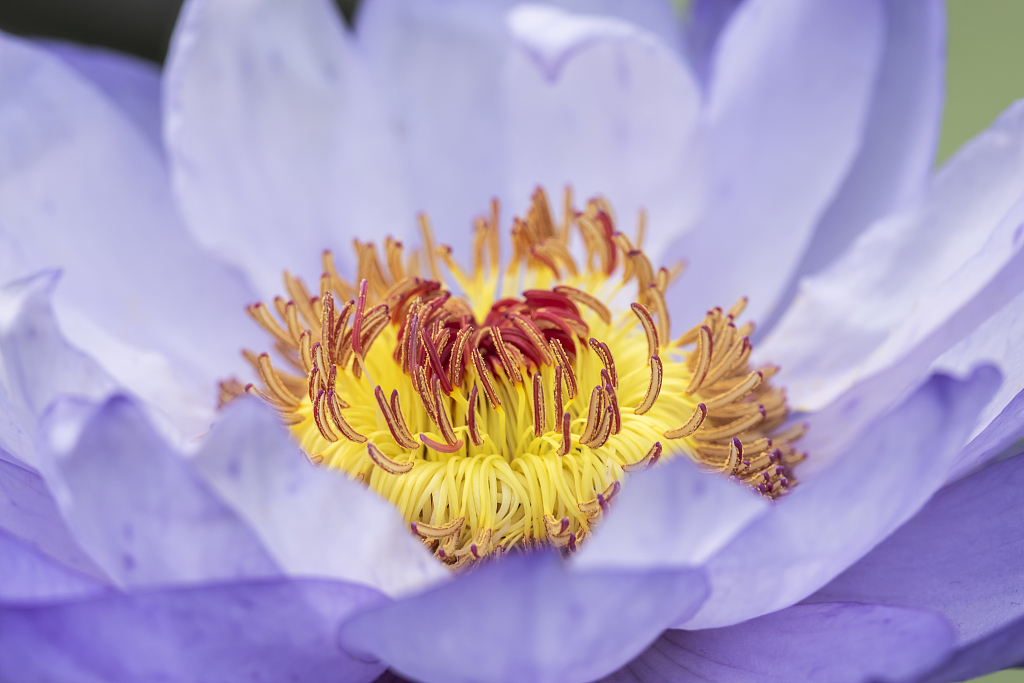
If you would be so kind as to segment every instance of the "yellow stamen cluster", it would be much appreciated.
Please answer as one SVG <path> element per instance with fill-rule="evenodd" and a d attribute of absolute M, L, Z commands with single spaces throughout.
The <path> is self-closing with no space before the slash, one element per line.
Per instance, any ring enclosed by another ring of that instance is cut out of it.
<path fill-rule="evenodd" d="M 432 551 L 453 568 L 541 542 L 574 551 L 607 509 L 629 473 L 653 466 L 659 459 L 686 456 L 708 470 L 726 474 L 774 499 L 796 484 L 790 468 L 804 457 L 791 444 L 802 435 L 802 425 L 778 432 L 788 415 L 784 391 L 769 384 L 775 367 L 749 367 L 751 323 L 736 327 L 745 299 L 727 311 L 715 308 L 693 328 L 672 342 L 664 293 L 681 269 L 654 269 L 642 250 L 643 214 L 635 244 L 615 227 L 611 209 L 601 198 L 589 201 L 583 211 L 576 211 L 567 190 L 561 224 L 554 224 L 545 192 L 538 189 L 525 219 L 515 219 L 512 229 L 513 256 L 503 269 L 500 261 L 498 207 L 476 222 L 473 271 L 463 272 L 446 246 L 435 246 L 428 219 L 421 217 L 429 277 L 419 275 L 423 254 L 404 256 L 402 243 L 387 239 L 382 263 L 373 245 L 356 242 L 359 284 L 355 286 L 340 278 L 327 251 L 318 294 L 312 296 L 301 280 L 284 274 L 289 299 L 275 298 L 276 318 L 263 303 L 249 307 L 251 316 L 274 337 L 277 354 L 299 375 L 278 370 L 267 355 L 246 351 L 262 386 L 222 383 L 223 401 L 248 390 L 277 409 L 312 462 L 345 471 L 393 503 Z M 574 234 L 581 239 L 587 258 L 578 264 L 569 247 Z M 442 275 L 442 262 L 461 294 L 453 294 Z M 635 281 L 637 295 L 630 300 L 625 287 Z"/>

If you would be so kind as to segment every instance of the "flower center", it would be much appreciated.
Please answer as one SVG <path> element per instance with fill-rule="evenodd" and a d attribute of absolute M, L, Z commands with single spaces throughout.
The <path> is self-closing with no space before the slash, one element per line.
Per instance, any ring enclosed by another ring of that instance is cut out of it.
<path fill-rule="evenodd" d="M 500 263 L 498 207 L 475 223 L 473 271 L 460 270 L 447 246 L 435 247 L 428 220 L 420 215 L 426 252 L 403 259 L 403 244 L 387 239 L 383 263 L 372 244 L 356 243 L 359 283 L 356 287 L 339 277 L 330 252 L 326 252 L 318 296 L 311 296 L 301 280 L 284 274 L 289 299 L 275 298 L 276 318 L 262 302 L 248 308 L 252 317 L 276 339 L 275 350 L 300 375 L 277 370 L 268 355 L 245 352 L 260 377 L 262 388 L 230 381 L 220 385 L 224 402 L 247 390 L 274 406 L 312 462 L 344 471 L 393 503 L 438 558 L 455 568 L 517 548 L 544 542 L 573 551 L 603 515 L 628 475 L 669 457 L 687 456 L 707 470 L 725 474 L 775 499 L 796 484 L 790 468 L 805 457 L 791 445 L 804 433 L 801 425 L 776 433 L 787 417 L 785 392 L 769 383 L 776 367 L 749 367 L 751 323 L 735 326 L 746 299 L 726 311 L 715 307 L 694 327 L 672 342 L 664 293 L 682 268 L 655 270 L 641 249 L 645 220 L 642 213 L 635 245 L 615 228 L 610 207 L 598 197 L 577 213 L 567 190 L 562 222 L 555 225 L 544 190 L 537 189 L 526 219 L 514 219 L 511 237 L 513 255 L 505 267 Z M 578 264 L 568 246 L 574 233 L 580 237 L 587 257 Z M 448 290 L 442 263 L 461 295 Z M 424 260 L 430 277 L 418 272 Z"/>

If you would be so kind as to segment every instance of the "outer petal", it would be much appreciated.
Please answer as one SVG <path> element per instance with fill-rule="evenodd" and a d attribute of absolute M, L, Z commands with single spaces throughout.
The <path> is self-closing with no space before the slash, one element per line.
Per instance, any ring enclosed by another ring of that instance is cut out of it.
<path fill-rule="evenodd" d="M 815 476 L 803 478 L 800 486 L 765 515 L 755 521 L 705 565 L 712 584 L 712 595 L 694 619 L 682 625 L 686 628 L 705 628 L 732 624 L 791 605 L 815 591 L 856 561 L 918 511 L 944 482 L 946 469 L 965 441 L 981 408 L 988 402 L 999 384 L 998 372 L 982 367 L 964 382 L 941 375 L 934 376 L 898 408 L 870 426 L 852 447 Z"/>
<path fill-rule="evenodd" d="M 13 544 L 15 539 L 36 554 L 46 555 L 83 574 L 96 577 L 104 577 L 103 573 L 83 551 L 69 530 L 56 502 L 48 489 L 44 480 L 36 472 L 0 458 L 0 534 L 9 534 Z"/>
<path fill-rule="evenodd" d="M 980 326 L 965 339 L 938 358 L 933 365 L 935 370 L 962 374 L 968 367 L 983 362 L 995 363 L 1003 375 L 1003 382 L 997 394 L 981 413 L 970 442 L 961 452 L 953 466 L 950 477 L 955 478 L 996 455 L 1024 435 L 1024 355 L 1019 351 L 1024 343 L 1024 293 L 1022 293 Z"/>
<path fill-rule="evenodd" d="M 696 230 L 671 246 L 668 256 L 692 259 L 683 283 L 690 283 L 688 295 L 674 299 L 672 314 L 678 319 L 697 322 L 712 305 L 729 305 L 744 295 L 751 294 L 750 316 L 759 320 L 773 309 L 809 240 L 815 225 L 834 196 L 857 154 L 883 49 L 884 19 L 879 0 L 841 0 L 825 3 L 814 0 L 749 0 L 737 10 L 721 37 L 712 71 L 708 107 L 712 195 L 706 221 Z"/>
<path fill-rule="evenodd" d="M 160 69 L 157 64 L 119 52 L 67 42 L 47 41 L 42 44 L 50 51 L 57 55 L 79 74 L 91 82 L 134 123 L 153 146 L 162 153 L 160 89 Z"/>
<path fill-rule="evenodd" d="M 845 256 L 820 275 L 805 280 L 797 300 L 759 350 L 759 356 L 782 364 L 782 377 L 797 408 L 812 410 L 833 404 L 819 419 L 829 421 L 837 429 L 818 429 L 813 444 L 821 449 L 820 436 L 827 435 L 833 443 L 856 434 L 870 420 L 923 376 L 932 361 L 1024 289 L 1024 268 L 1020 263 L 1024 234 L 1019 225 L 1024 221 L 1024 102 L 1010 107 L 997 122 L 961 151 L 936 178 L 923 205 L 875 224 L 859 239 Z"/>
<path fill-rule="evenodd" d="M 62 336 L 50 306 L 50 299 L 60 274 L 50 270 L 0 287 L 0 359 L 3 365 L 6 392 L 3 397 L 5 418 L 0 424 L 0 447 L 23 463 L 34 466 L 35 459 L 32 441 L 36 420 L 54 399 L 62 395 L 69 394 L 100 400 L 116 389 L 116 384 L 94 360 L 68 344 Z"/>
<path fill-rule="evenodd" d="M 924 611 L 848 603 L 829 603 L 817 605 L 799 605 L 731 627 L 694 631 L 669 630 L 646 651 L 623 669 L 604 680 L 608 683 L 679 683 L 689 682 L 746 683 L 825 681 L 832 683 L 859 683 L 876 680 L 896 681 L 911 678 L 930 668 L 949 651 L 952 639 L 949 625 L 941 617 Z"/>
<path fill-rule="evenodd" d="M 165 79 L 165 137 L 175 188 L 190 227 L 200 242 L 246 270 L 264 296 L 280 292 L 283 268 L 318 277 L 320 251 L 330 247 L 348 255 L 352 236 L 403 235 L 411 231 L 416 220 L 403 197 L 393 131 L 386 125 L 363 64 L 330 0 L 193 0 L 185 6 L 172 42 Z"/>
<path fill-rule="evenodd" d="M 592 539 L 573 557 L 577 567 L 634 568 L 695 566 L 705 562 L 755 519 L 769 509 L 768 503 L 760 496 L 723 478 L 702 473 L 688 460 L 681 458 L 632 477 Z"/>
<path fill-rule="evenodd" d="M 705 598 L 705 581 L 700 570 L 656 571 L 641 573 L 606 571 L 571 571 L 554 552 L 511 556 L 466 574 L 450 584 L 368 611 L 346 623 L 341 630 L 342 642 L 349 651 L 371 653 L 402 674 L 430 683 L 492 682 L 583 683 L 610 672 L 636 655 L 678 614 L 691 614 Z"/>
<path fill-rule="evenodd" d="M 0 529 L 0 603 L 71 598 L 93 594 L 104 590 L 104 585 L 85 575 L 71 570 L 54 562 L 16 537 Z"/>
<path fill-rule="evenodd" d="M 217 492 L 243 519 L 247 520 L 283 569 L 290 573 L 333 577 L 368 584 L 394 594 L 446 579 L 451 576 L 416 539 L 393 506 L 339 472 L 314 467 L 282 427 L 278 418 L 258 401 L 251 399 L 232 402 L 192 462 Z"/>
<path fill-rule="evenodd" d="M 410 222 L 413 210 L 427 212 L 440 238 L 458 248 L 465 243 L 474 217 L 487 211 L 491 197 L 500 196 L 505 187 L 506 165 L 503 146 L 507 126 L 499 76 L 508 45 L 502 14 L 510 2 L 485 0 L 430 1 L 404 0 L 371 0 L 361 4 L 357 26 L 358 38 L 374 81 L 386 105 L 387 123 L 401 135 L 401 169 L 391 182 L 399 182 L 408 189 L 410 213 L 401 220 Z"/>
<path fill-rule="evenodd" d="M 71 534 L 45 482 L 34 469 L 36 461 L 32 440 L 38 416 L 58 395 L 67 393 L 100 398 L 113 389 L 113 383 L 94 361 L 66 344 L 58 331 L 49 306 L 49 295 L 58 275 L 51 271 L 0 288 L 0 377 L 6 386 L 0 386 L 0 527 L 15 535 L 34 548 L 81 572 L 97 576 L 104 574 L 83 551 Z"/>
<path fill-rule="evenodd" d="M 116 396 L 100 406 L 69 400 L 57 401 L 41 419 L 37 449 L 45 477 L 78 541 L 116 582 L 127 587 L 275 575 L 278 569 L 248 527 L 206 486 L 183 457 L 172 449 L 155 433 L 137 406 L 126 398 Z"/>
<path fill-rule="evenodd" d="M 624 22 L 610 18 L 573 15 L 548 7 L 527 4 L 510 11 L 507 21 L 515 44 L 504 74 L 509 125 L 509 196 L 521 207 L 539 183 L 555 193 L 554 205 L 560 207 L 559 193 L 564 186 L 571 183 L 578 202 L 601 193 L 608 197 L 621 218 L 621 229 L 632 233 L 638 211 L 647 209 L 650 220 L 648 248 L 655 251 L 695 223 L 703 206 L 705 163 L 698 141 L 701 102 L 698 85 L 684 62 L 651 35 Z"/>
<path fill-rule="evenodd" d="M 212 681 L 300 681 L 307 682 L 370 681 L 384 669 L 381 664 L 356 660 L 339 649 L 335 635 L 337 626 L 347 615 L 380 599 L 379 594 L 365 587 L 326 581 L 268 581 L 227 584 L 114 596 L 48 606 L 0 606 L 0 666 L 8 680 L 81 681 L 91 683 L 136 683 L 140 681 L 171 681 L 193 683 Z"/>
<path fill-rule="evenodd" d="M 929 609 L 943 614 L 954 624 L 957 646 L 976 642 L 1024 617 L 1024 604 L 1015 597 L 1021 589 L 1024 560 L 1024 510 L 1021 505 L 1021 491 L 1024 484 L 1024 458 L 1024 454 L 991 466 L 940 491 L 917 515 L 865 557 L 809 599 L 814 602 L 844 600 Z"/>
<path fill-rule="evenodd" d="M 836 259 L 866 227 L 897 207 L 914 199 L 924 190 L 932 170 L 938 140 L 944 96 L 945 52 L 945 4 L 940 0 L 926 0 L 910 3 L 888 0 L 884 3 L 886 24 L 885 48 L 860 150 L 840 190 L 821 219 L 800 264 L 792 275 L 786 300 L 775 312 L 778 316 L 795 293 L 799 278 L 820 271 Z"/>
<path fill-rule="evenodd" d="M 386 105 L 389 124 L 401 134 L 402 178 L 407 185 L 413 209 L 427 212 L 440 236 L 457 248 L 463 243 L 473 217 L 486 212 L 491 197 L 503 197 L 508 190 L 509 145 L 506 138 L 511 105 L 516 103 L 504 88 L 502 74 L 510 45 L 503 14 L 515 4 L 514 0 L 370 0 L 361 4 L 357 26 L 358 40 Z M 671 51 L 679 46 L 679 27 L 670 4 L 661 0 L 559 0 L 551 4 L 570 10 L 613 17 L 633 23 L 657 35 Z M 513 211 L 521 210 L 540 177 L 525 180 L 526 191 L 516 186 L 507 196 Z M 554 161 L 551 149 L 542 151 L 544 161 Z"/>
<path fill-rule="evenodd" d="M 255 329 L 242 307 L 251 297 L 239 276 L 213 261 L 194 245 L 178 220 L 162 158 L 120 110 L 58 58 L 27 42 L 0 34 L 0 208 L 0 264 L 14 268 L 4 271 L 3 282 L 46 268 L 61 267 L 66 272 L 65 286 L 59 290 L 55 306 L 63 329 L 75 345 L 97 358 L 123 385 L 181 415 L 179 422 L 193 434 L 203 428 L 215 404 L 214 378 L 241 365 L 236 348 Z M 190 405 L 206 414 L 189 415 Z"/>
<path fill-rule="evenodd" d="M 690 5 L 690 12 L 686 27 L 687 51 L 696 74 L 702 83 L 707 83 L 715 49 L 719 38 L 737 8 L 742 4 L 743 0 L 695 0 Z"/>
<path fill-rule="evenodd" d="M 920 678 L 917 683 L 950 683 L 964 681 L 1009 668 L 1018 668 L 1024 659 L 1024 617 L 990 636 L 968 646 L 959 649 L 949 658 L 928 675 Z"/>

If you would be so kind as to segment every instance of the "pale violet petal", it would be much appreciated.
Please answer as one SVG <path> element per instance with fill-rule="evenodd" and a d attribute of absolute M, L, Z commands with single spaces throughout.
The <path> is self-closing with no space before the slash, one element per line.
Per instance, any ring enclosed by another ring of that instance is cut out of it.
<path fill-rule="evenodd" d="M 999 390 L 982 412 L 968 444 L 959 454 L 949 476 L 954 479 L 994 456 L 1024 435 L 1024 355 L 1020 352 L 1024 344 L 1024 293 L 1021 293 L 963 340 L 938 358 L 931 367 L 935 371 L 962 374 L 979 363 L 990 363 L 998 367 L 1003 376 L 1003 382 Z"/>
<path fill-rule="evenodd" d="M 802 483 L 764 515 L 748 526 L 705 565 L 712 585 L 712 594 L 695 618 L 681 625 L 686 629 L 708 628 L 733 624 L 792 605 L 822 587 L 888 536 L 919 510 L 945 481 L 945 467 L 952 462 L 973 427 L 978 413 L 998 388 L 999 374 L 988 366 L 975 371 L 969 379 L 959 380 L 936 374 L 899 407 L 873 423 L 848 450 L 812 477 L 797 471 Z"/>
<path fill-rule="evenodd" d="M 450 573 L 424 548 L 392 505 L 339 471 L 317 468 L 302 453 L 274 413 L 253 398 L 230 403 L 192 461 L 216 492 L 252 527 L 283 569 L 290 573 L 338 578 L 374 586 L 387 593 L 399 594 L 450 578 Z"/>
<path fill-rule="evenodd" d="M 1024 454 L 996 463 L 938 492 L 925 508 L 872 551 L 810 598 L 810 602 L 850 601 L 926 609 L 942 614 L 953 624 L 958 648 L 977 642 L 1024 618 L 1024 603 L 1015 597 L 1021 586 L 1021 568 L 1024 563 L 1024 511 L 1020 493 L 1024 484 Z"/>
<path fill-rule="evenodd" d="M 877 680 L 904 681 L 926 671 L 951 650 L 952 633 L 948 623 L 937 615 L 925 611 L 849 603 L 833 603 L 816 605 L 799 605 L 730 627 L 695 631 L 670 630 L 635 660 L 601 683 L 791 683 L 817 681 L 832 683 L 859 683 Z"/>
<path fill-rule="evenodd" d="M 106 334 L 78 310 L 66 307 L 64 319 L 58 322 L 50 300 L 60 288 L 60 272 L 44 271 L 0 287 L 0 369 L 6 389 L 1 406 L 7 410 L 11 420 L 0 425 L 0 447 L 29 465 L 35 465 L 32 443 L 36 420 L 52 401 L 63 394 L 101 400 L 122 386 L 131 388 L 147 402 L 146 408 L 166 437 L 178 442 L 184 433 L 197 433 L 208 426 L 209 410 L 178 383 L 165 357 L 158 353 L 139 351 Z M 76 347 L 84 339 L 89 349 L 102 348 L 101 359 L 108 360 L 105 365 Z M 65 338 L 64 331 L 69 325 L 77 334 L 74 346 Z M 100 345 L 89 343 L 98 333 Z"/>
<path fill-rule="evenodd" d="M 706 167 L 701 145 L 701 94 L 687 64 L 652 35 L 616 18 L 571 14 L 555 8 L 538 5 L 520 5 L 508 14 L 508 24 L 514 43 L 504 74 L 508 123 L 509 193 L 519 211 L 526 208 L 529 196 L 538 185 L 546 187 L 560 216 L 562 189 L 571 184 L 577 205 L 598 194 L 607 196 L 620 219 L 619 230 L 634 235 L 640 210 L 647 211 L 649 223 L 645 248 L 656 251 L 697 222 L 703 208 Z"/>
<path fill-rule="evenodd" d="M 977 642 L 959 649 L 949 658 L 928 675 L 918 679 L 915 683 L 957 683 L 970 680 L 1006 669 L 1017 669 L 1024 660 L 1024 617 L 996 633 Z"/>
<path fill-rule="evenodd" d="M 36 471 L 0 458 L 0 533 L 6 533 L 37 555 L 46 557 L 63 565 L 65 569 L 76 575 L 88 576 L 105 582 L 105 574 L 83 550 L 70 531 L 58 506 L 42 477 Z M 0 570 L 0 577 L 6 573 Z"/>
<path fill-rule="evenodd" d="M 505 134 L 505 110 L 499 77 L 508 43 L 503 24 L 503 12 L 509 2 L 484 0 L 425 2 L 414 0 L 370 0 L 361 6 L 357 19 L 357 37 L 370 71 L 386 107 L 387 122 L 400 136 L 401 169 L 391 182 L 401 183 L 408 191 L 410 209 L 427 213 L 441 243 L 449 243 L 460 253 L 470 234 L 473 218 L 489 211 L 490 200 L 503 192 L 507 167 L 503 145 Z M 411 213 L 403 218 L 407 223 L 415 217 Z"/>
<path fill-rule="evenodd" d="M 66 62 L 77 72 L 92 83 L 135 124 L 153 146 L 162 153 L 160 88 L 160 67 L 155 63 L 130 55 L 112 50 L 68 42 L 44 41 L 42 45 Z"/>
<path fill-rule="evenodd" d="M 228 0 L 192 0 L 184 5 L 171 45 L 164 80 L 165 141 L 176 193 L 190 229 L 201 243 L 246 271 L 264 297 L 280 293 L 282 269 L 308 278 L 319 278 L 321 251 L 328 247 L 348 258 L 353 237 L 372 238 L 390 233 L 399 238 L 414 234 L 415 217 L 404 198 L 395 131 L 388 126 L 363 59 L 331 0 L 261 0 L 241 3 Z"/>
<path fill-rule="evenodd" d="M 511 0 L 369 0 L 361 5 L 357 18 L 357 39 L 386 107 L 388 123 L 401 139 L 402 169 L 394 180 L 406 183 L 412 208 L 427 213 L 442 242 L 448 242 L 460 253 L 473 218 L 488 211 L 493 196 L 505 200 L 507 209 L 519 213 L 541 176 L 527 180 L 525 191 L 518 187 L 508 192 L 509 152 L 514 150 L 507 142 L 510 107 L 516 103 L 516 94 L 507 92 L 502 75 L 509 56 L 510 42 L 503 15 L 516 4 Z M 669 3 L 662 0 L 559 0 L 550 6 L 618 20 L 614 23 L 630 22 L 663 41 L 666 51 L 678 51 L 680 26 Z M 557 161 L 556 150 L 542 150 L 538 164 Z"/>
<path fill-rule="evenodd" d="M 367 610 L 346 623 L 339 632 L 344 647 L 354 653 L 371 655 L 387 662 L 395 671 L 425 683 L 467 683 L 484 680 L 493 683 L 583 683 L 612 672 L 644 649 L 677 614 L 691 614 L 705 597 L 706 584 L 701 570 L 649 570 L 644 572 L 571 570 L 554 552 L 512 555 L 461 575 L 456 580 L 423 593 Z"/>
<path fill-rule="evenodd" d="M 755 519 L 770 508 L 763 498 L 746 487 L 721 477 L 701 472 L 688 459 L 681 458 L 630 477 L 604 520 L 573 560 L 577 566 L 586 568 L 613 567 L 640 569 L 646 567 L 676 567 L 695 566 L 705 562 Z"/>
<path fill-rule="evenodd" d="M 821 219 L 799 265 L 791 275 L 787 292 L 774 315 L 781 315 L 795 294 L 800 277 L 821 271 L 844 252 L 856 237 L 875 220 L 912 201 L 924 190 L 932 172 L 938 141 L 944 98 L 945 55 L 946 51 L 945 4 L 940 0 L 925 0 L 911 3 L 887 0 L 884 4 L 886 23 L 885 48 L 860 151 L 839 192 Z M 765 319 L 762 332 L 771 326 Z"/>
<path fill-rule="evenodd" d="M 670 245 L 667 257 L 689 259 L 688 269 L 678 286 L 687 288 L 685 296 L 670 297 L 670 312 L 687 327 L 700 320 L 711 306 L 730 306 L 742 296 L 750 295 L 749 316 L 762 321 L 775 306 L 812 235 L 815 226 L 836 193 L 859 151 L 884 46 L 884 16 L 880 0 L 749 0 L 737 9 L 720 37 L 707 94 L 710 172 L 707 216 L 697 229 Z"/>
<path fill-rule="evenodd" d="M 36 449 L 43 474 L 77 540 L 116 583 L 127 588 L 277 575 L 279 570 L 248 526 L 208 487 L 184 456 L 171 448 L 152 428 L 140 408 L 125 397 L 115 396 L 100 405 L 77 399 L 62 399 L 53 404 L 40 421 Z"/>
<path fill-rule="evenodd" d="M 0 246 L 16 257 L 0 256 L 3 263 L 13 262 L 16 270 L 4 273 L 4 281 L 53 267 L 64 270 L 64 285 L 56 290 L 54 304 L 61 327 L 71 342 L 100 361 L 126 369 L 116 378 L 139 394 L 158 393 L 167 373 L 154 377 L 141 369 L 134 371 L 121 358 L 125 348 L 158 355 L 189 403 L 207 411 L 207 425 L 216 400 L 215 379 L 244 367 L 236 349 L 257 331 L 243 308 L 253 298 L 239 273 L 226 269 L 195 245 L 179 219 L 163 159 L 118 107 L 58 57 L 29 42 L 0 33 L 0 185 Z M 118 343 L 100 343 L 104 335 Z M 166 406 L 170 414 L 183 406 Z"/>
<path fill-rule="evenodd" d="M 989 129 L 970 142 L 941 169 L 922 204 L 876 223 L 858 239 L 845 255 L 826 271 L 804 281 L 794 304 L 758 350 L 759 355 L 782 365 L 781 380 L 785 381 L 795 407 L 814 411 L 832 401 L 874 365 L 893 356 L 880 351 L 904 326 L 909 313 L 922 307 L 921 300 L 942 283 L 952 281 L 968 263 L 985 255 L 986 248 L 1003 247 L 986 264 L 986 276 L 973 289 L 983 286 L 1023 242 L 1011 213 L 1024 194 L 1024 102 L 1010 107 Z M 957 310 L 950 304 L 945 317 Z"/>
<path fill-rule="evenodd" d="M 707 82 L 715 48 L 717 47 L 719 37 L 735 11 L 741 5 L 743 0 L 695 0 L 690 3 L 685 32 L 687 51 L 695 73 L 703 84 Z"/>
<path fill-rule="evenodd" d="M 932 362 L 1024 290 L 1024 121 L 1024 101 L 1010 107 L 991 128 L 963 148 L 937 176 L 923 204 L 882 220 L 870 228 L 839 261 L 818 276 L 806 279 L 794 304 L 754 355 L 782 365 L 779 381 L 788 388 L 791 407 L 815 412 L 807 446 L 824 455 L 837 453 L 868 423 L 922 380 Z"/>
<path fill-rule="evenodd" d="M 99 400 L 107 396 L 117 388 L 116 383 L 93 359 L 67 343 L 61 334 L 50 306 L 50 297 L 60 274 L 53 271 L 45 271 L 0 287 L 0 358 L 4 383 L 4 407 L 6 414 L 0 432 L 0 447 L 24 463 L 34 467 L 35 457 L 32 443 L 37 419 L 50 404 L 61 395 L 75 395 Z"/>
<path fill-rule="evenodd" d="M 23 540 L 0 528 L 0 603 L 60 600 L 97 594 L 106 591 L 105 585 L 93 578 L 57 563 L 52 558 L 32 547 Z"/>
<path fill-rule="evenodd" d="M 72 681 L 86 683 L 137 683 L 141 681 L 173 681 L 177 683 L 203 683 L 211 681 L 301 681 L 305 683 L 370 683 L 385 667 L 378 662 L 357 660 L 340 649 L 336 636 L 337 627 L 347 616 L 382 599 L 373 589 L 336 582 L 305 580 L 273 580 L 230 583 L 149 591 L 43 605 L 0 605 L 0 668 L 8 681 Z"/>

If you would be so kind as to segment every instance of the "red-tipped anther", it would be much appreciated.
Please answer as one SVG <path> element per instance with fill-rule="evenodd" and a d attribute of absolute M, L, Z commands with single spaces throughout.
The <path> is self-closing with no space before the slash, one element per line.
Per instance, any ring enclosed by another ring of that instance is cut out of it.
<path fill-rule="evenodd" d="M 424 445 L 438 452 L 449 454 L 458 452 L 464 445 L 463 440 L 458 438 L 454 444 L 442 444 L 432 439 L 421 433 L 419 436 Z"/>
<path fill-rule="evenodd" d="M 649 385 L 644 398 L 640 405 L 634 409 L 634 413 L 638 415 L 642 415 L 648 412 L 654 405 L 660 394 L 663 378 L 663 367 L 661 359 L 657 354 L 649 358 L 651 370 Z"/>
<path fill-rule="evenodd" d="M 567 455 L 571 448 L 571 434 L 570 430 L 571 424 L 571 414 L 567 412 L 562 415 L 561 422 L 561 428 L 562 442 L 558 454 L 559 456 L 563 456 Z"/>
<path fill-rule="evenodd" d="M 388 403 L 382 388 L 379 385 L 375 387 L 375 397 L 384 416 L 386 422 L 393 437 L 398 444 L 405 448 L 411 449 L 418 448 L 419 444 L 408 435 L 408 431 L 399 421 L 392 408 Z"/>
<path fill-rule="evenodd" d="M 666 431 L 663 436 L 670 439 L 684 438 L 693 434 L 702 424 L 707 415 L 707 409 L 704 403 L 699 403 L 695 409 L 693 414 L 688 422 L 678 429 Z"/>
<path fill-rule="evenodd" d="M 479 426 L 476 415 L 476 411 L 478 400 L 478 388 L 474 385 L 470 392 L 467 409 L 467 426 L 472 442 L 477 446 L 483 446 L 484 439 Z"/>
<path fill-rule="evenodd" d="M 653 466 L 657 462 L 661 455 L 662 451 L 662 446 L 660 442 L 656 442 L 644 457 L 635 463 L 625 465 L 622 467 L 623 471 L 630 473 L 646 470 Z"/>
<path fill-rule="evenodd" d="M 353 322 L 352 344 L 354 353 L 358 356 L 362 356 L 361 337 L 362 326 L 367 296 L 368 281 L 364 278 L 360 284 L 358 297 Z"/>
<path fill-rule="evenodd" d="M 556 364 L 554 368 L 554 377 L 553 398 L 556 416 L 561 415 L 564 411 L 564 404 L 562 383 L 563 372 L 561 366 Z"/>
<path fill-rule="evenodd" d="M 568 400 L 573 400 L 578 394 L 578 386 L 575 374 L 567 356 L 560 342 L 556 339 L 552 339 L 550 345 L 555 357 L 557 364 L 562 368 L 564 376 L 569 392 Z"/>
<path fill-rule="evenodd" d="M 452 391 L 452 386 L 445 371 L 437 350 L 429 335 L 424 334 L 422 340 L 423 345 L 427 353 L 427 357 L 435 376 L 439 380 L 441 389 L 446 395 L 450 395 Z"/>
<path fill-rule="evenodd" d="M 713 349 L 713 342 L 710 328 L 706 325 L 702 325 L 699 329 L 698 334 L 698 346 L 695 352 L 697 359 L 697 364 L 690 382 L 684 391 L 687 394 L 692 394 L 700 388 L 707 374 L 710 367 Z"/>
<path fill-rule="evenodd" d="M 617 389 L 619 384 L 618 377 L 613 357 L 607 344 L 592 337 L 588 341 L 589 345 L 600 358 L 609 376 L 611 385 Z"/>
<path fill-rule="evenodd" d="M 393 475 L 400 475 L 405 474 L 411 471 L 416 463 L 412 461 L 397 462 L 388 458 L 373 442 L 367 442 L 367 451 L 372 462 L 386 472 Z"/>
<path fill-rule="evenodd" d="M 608 308 L 598 299 L 590 294 L 568 286 L 561 285 L 554 287 L 554 291 L 564 295 L 577 304 L 583 305 L 597 313 L 601 320 L 606 324 L 611 324 L 611 314 Z"/>
<path fill-rule="evenodd" d="M 639 303 L 632 303 L 630 307 L 641 323 L 645 332 L 648 344 L 648 357 L 657 355 L 659 350 L 659 340 L 657 330 L 652 316 L 650 312 L 646 307 Z"/>
<path fill-rule="evenodd" d="M 534 421 L 534 435 L 538 437 L 544 434 L 546 430 L 546 420 L 545 399 L 543 389 L 543 379 L 541 373 L 537 371 L 533 378 L 533 405 L 534 409 L 533 413 Z"/>

